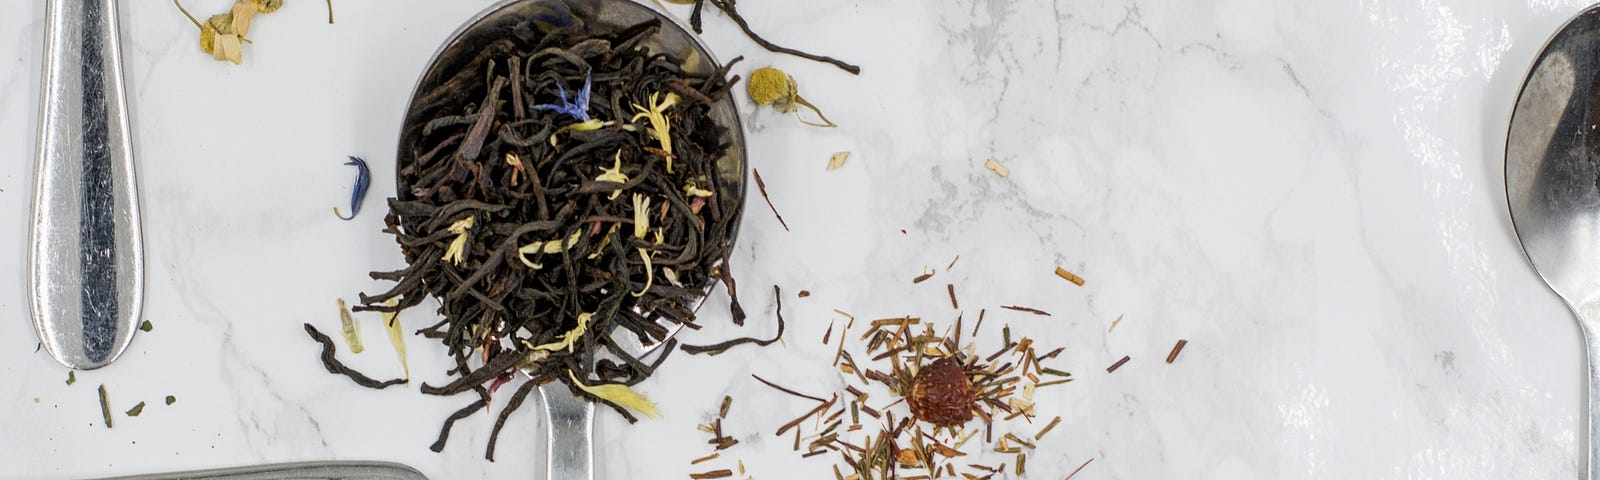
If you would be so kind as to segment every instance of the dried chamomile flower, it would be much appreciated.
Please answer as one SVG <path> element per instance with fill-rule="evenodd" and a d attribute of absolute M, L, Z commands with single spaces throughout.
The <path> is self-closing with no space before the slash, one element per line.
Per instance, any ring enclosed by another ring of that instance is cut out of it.
<path fill-rule="evenodd" d="M 257 13 L 271 13 L 282 7 L 282 0 L 237 0 L 228 12 L 212 16 L 204 23 L 199 21 L 177 0 L 173 0 L 180 11 L 200 30 L 199 41 L 201 50 L 219 61 L 230 61 L 239 65 L 242 61 L 242 44 L 250 41 L 245 38 L 249 31 L 253 18 Z"/>
<path fill-rule="evenodd" d="M 775 109 L 783 113 L 797 112 L 799 106 L 807 107 L 821 118 L 823 123 L 814 123 L 801 118 L 801 122 L 809 125 L 828 128 L 837 127 L 817 107 L 799 95 L 797 82 L 789 75 L 773 67 L 764 67 L 753 72 L 747 84 L 748 93 L 753 101 L 759 105 L 770 105 Z"/>

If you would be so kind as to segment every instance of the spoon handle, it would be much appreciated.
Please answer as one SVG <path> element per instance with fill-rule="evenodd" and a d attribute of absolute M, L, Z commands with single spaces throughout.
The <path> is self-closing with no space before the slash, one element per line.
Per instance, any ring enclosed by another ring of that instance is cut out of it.
<path fill-rule="evenodd" d="M 1588 308 L 1582 308 L 1579 314 L 1586 347 L 1587 367 L 1587 388 L 1586 407 L 1580 421 L 1586 435 L 1580 439 L 1581 451 L 1585 456 L 1586 461 L 1581 465 L 1582 478 L 1586 480 L 1600 480 L 1600 417 L 1600 388 L 1600 336 L 1591 321 L 1600 321 L 1600 305 L 1595 305 Z"/>
<path fill-rule="evenodd" d="M 547 441 L 547 480 L 594 480 L 593 428 L 594 403 L 574 395 L 565 383 L 553 380 L 538 387 L 546 415 Z"/>
<path fill-rule="evenodd" d="M 29 259 L 30 306 L 40 339 L 51 355 L 70 368 L 90 370 L 112 362 L 130 342 L 142 305 L 142 244 L 129 121 L 122 76 L 117 0 L 49 0 L 46 6 L 46 36 Z"/>

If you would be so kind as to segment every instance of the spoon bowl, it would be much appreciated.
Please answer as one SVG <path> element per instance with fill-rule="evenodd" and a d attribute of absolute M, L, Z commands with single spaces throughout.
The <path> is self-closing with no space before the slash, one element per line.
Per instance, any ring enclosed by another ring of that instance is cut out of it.
<path fill-rule="evenodd" d="M 529 22 L 556 27 L 617 28 L 659 20 L 661 27 L 643 46 L 654 51 L 676 54 L 685 59 L 687 71 L 710 72 L 721 69 L 710 49 L 679 20 L 644 3 L 627 0 L 505 0 L 486 9 L 460 27 L 437 51 L 416 85 L 401 128 L 395 171 L 402 172 L 423 154 L 422 133 L 428 121 L 469 100 L 433 93 L 449 83 L 487 52 L 505 49 L 503 40 L 518 33 L 518 26 Z M 540 385 L 539 392 L 546 415 L 548 479 L 589 480 L 594 478 L 593 433 L 593 403 L 574 394 L 565 383 L 558 381 Z M 737 107 L 731 96 L 725 96 L 713 103 L 710 112 L 711 120 L 726 128 L 721 142 L 730 146 L 724 155 L 714 161 L 714 174 L 718 176 L 716 196 L 731 200 L 742 209 L 746 191 L 745 139 Z M 665 349 L 660 348 L 682 328 L 682 324 L 661 320 L 667 335 L 652 340 L 617 327 L 606 333 L 622 351 L 645 362 Z M 397 196 L 401 201 L 415 198 L 405 175 L 397 175 Z M 728 233 L 730 245 L 737 235 L 737 225 Z M 708 284 L 700 298 L 701 304 L 712 287 Z"/>
<path fill-rule="evenodd" d="M 1582 422 L 1584 456 L 1583 479 L 1600 480 L 1600 423 L 1595 420 L 1600 411 L 1600 296 L 1600 7 L 1589 7 L 1563 26 L 1539 53 L 1517 99 L 1510 122 L 1505 153 L 1505 175 L 1507 199 L 1514 229 L 1528 259 L 1543 280 L 1573 309 L 1585 338 L 1587 363 L 1587 400 Z"/>

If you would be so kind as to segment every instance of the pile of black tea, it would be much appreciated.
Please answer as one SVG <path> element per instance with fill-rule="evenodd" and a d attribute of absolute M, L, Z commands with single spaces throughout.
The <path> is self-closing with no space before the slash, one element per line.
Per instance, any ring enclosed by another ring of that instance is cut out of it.
<path fill-rule="evenodd" d="M 388 292 L 362 296 L 357 311 L 397 312 L 435 297 L 443 320 L 416 333 L 445 343 L 456 365 L 448 385 L 422 387 L 425 394 L 449 395 L 473 391 L 479 398 L 448 421 L 434 450 L 442 449 L 452 421 L 483 410 L 491 392 L 522 371 L 529 376 L 499 415 L 493 435 L 535 386 L 554 381 L 568 382 L 576 393 L 605 403 L 630 420 L 635 419 L 623 403 L 595 393 L 597 386 L 631 386 L 647 378 L 676 344 L 666 337 L 674 324 L 692 325 L 699 300 L 719 281 L 735 292 L 727 258 L 741 212 L 744 169 L 719 168 L 719 160 L 733 148 L 729 127 L 714 121 L 713 106 L 727 97 L 738 77 L 727 78 L 727 68 L 693 68 L 703 61 L 691 52 L 663 52 L 650 45 L 663 26 L 656 21 L 618 27 L 531 19 L 516 26 L 430 90 L 418 91 L 403 133 L 398 198 L 390 199 L 385 229 L 400 245 L 408 266 L 398 271 L 372 273 L 371 278 L 396 282 Z M 652 364 L 629 354 L 610 333 L 624 328 L 646 344 L 667 342 Z M 744 320 L 736 299 L 732 303 L 735 322 Z"/>

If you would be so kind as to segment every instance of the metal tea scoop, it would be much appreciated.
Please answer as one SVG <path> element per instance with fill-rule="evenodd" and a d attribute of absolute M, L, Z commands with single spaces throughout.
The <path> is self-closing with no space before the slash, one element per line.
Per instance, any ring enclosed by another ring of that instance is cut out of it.
<path fill-rule="evenodd" d="M 35 326 L 45 349 L 62 364 L 75 369 L 95 369 L 115 360 L 129 343 L 141 314 L 143 290 L 143 253 L 130 124 L 124 91 L 116 0 L 49 0 L 46 5 L 46 42 L 29 259 L 29 297 Z"/>
<path fill-rule="evenodd" d="M 513 27 L 526 21 L 555 26 L 628 26 L 659 19 L 661 27 L 656 39 L 645 43 L 646 48 L 683 55 L 696 71 L 711 72 L 719 66 L 708 48 L 678 20 L 647 5 L 628 0 L 508 0 L 489 7 L 456 31 L 434 56 L 416 86 L 402 126 L 397 161 L 397 172 L 415 160 L 420 135 L 415 135 L 428 120 L 427 112 L 439 105 L 425 95 L 450 79 L 483 52 L 487 45 L 513 34 Z M 545 383 L 539 389 L 547 420 L 547 457 L 548 478 L 555 480 L 590 480 L 594 479 L 593 424 L 594 404 L 574 394 L 564 382 Z M 734 100 L 726 96 L 711 107 L 711 119 L 728 128 L 724 142 L 730 145 L 729 153 L 716 161 L 719 189 L 716 195 L 735 200 L 742 207 L 745 196 L 745 144 L 740 120 Z M 618 329 L 608 333 L 625 352 L 644 361 L 681 328 L 681 324 L 662 322 L 668 333 L 659 342 L 646 344 L 630 332 Z M 398 197 L 404 200 L 411 198 L 411 190 L 402 176 L 397 175 Z"/>
<path fill-rule="evenodd" d="M 1568 304 L 1579 320 L 1587 351 L 1587 408 L 1582 420 L 1586 452 L 1582 479 L 1600 479 L 1600 373 L 1600 7 L 1591 7 L 1578 14 L 1552 37 L 1536 59 L 1516 101 L 1507 137 L 1505 164 L 1507 198 L 1514 228 L 1527 257 L 1545 282 Z"/>

